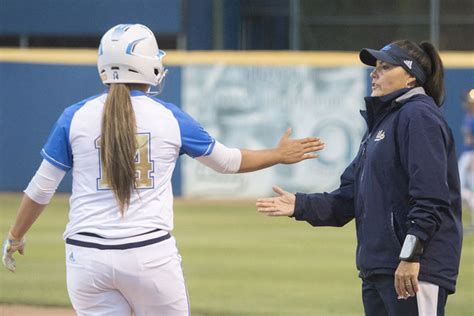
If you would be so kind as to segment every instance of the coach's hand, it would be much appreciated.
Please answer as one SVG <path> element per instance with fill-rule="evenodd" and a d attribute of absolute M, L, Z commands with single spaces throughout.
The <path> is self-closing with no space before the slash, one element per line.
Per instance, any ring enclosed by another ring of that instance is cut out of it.
<path fill-rule="evenodd" d="M 13 255 L 17 250 L 22 256 L 24 252 L 25 242 L 24 238 L 18 239 L 17 239 L 13 236 L 10 233 L 5 241 L 4 240 L 3 247 L 2 262 L 5 267 L 12 272 L 15 272 L 16 268 L 16 264 L 14 258 L 13 259 Z"/>
<path fill-rule="evenodd" d="M 420 262 L 411 262 L 401 261 L 395 273 L 395 277 L 394 282 L 396 291 L 398 295 L 398 299 L 406 299 L 409 297 L 413 297 L 419 290 L 418 276 L 420 268 Z"/>
<path fill-rule="evenodd" d="M 277 149 L 281 157 L 281 163 L 286 164 L 290 164 L 294 163 L 299 162 L 306 159 L 311 159 L 319 156 L 313 153 L 324 149 L 325 144 L 318 138 L 313 137 L 309 137 L 301 139 L 289 139 L 292 129 L 288 128 L 280 140 Z"/>
<path fill-rule="evenodd" d="M 278 197 L 262 198 L 258 199 L 256 203 L 257 209 L 260 213 L 270 216 L 292 216 L 294 212 L 296 199 L 295 195 L 289 192 L 285 191 L 276 185 L 272 187 L 273 191 L 280 195 Z"/>

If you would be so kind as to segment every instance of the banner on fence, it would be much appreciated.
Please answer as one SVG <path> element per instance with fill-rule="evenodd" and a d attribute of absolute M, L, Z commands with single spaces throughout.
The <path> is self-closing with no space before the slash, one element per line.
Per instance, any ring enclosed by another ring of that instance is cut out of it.
<path fill-rule="evenodd" d="M 317 68 L 308 66 L 289 66 L 267 67 L 219 65 L 197 65 L 183 67 L 182 107 L 200 123 L 217 140 L 229 147 L 256 149 L 270 148 L 276 146 L 287 127 L 292 127 L 293 131 L 291 137 L 298 138 L 309 136 L 319 136 L 326 142 L 326 149 L 320 153 L 320 157 L 294 165 L 279 165 L 268 169 L 246 174 L 227 175 L 219 174 L 189 157 L 183 159 L 182 180 L 184 196 L 218 198 L 253 197 L 271 194 L 271 185 L 277 184 L 290 191 L 312 192 L 329 191 L 338 187 L 341 173 L 356 154 L 365 127 L 359 111 L 363 106 L 363 99 L 366 89 L 366 72 L 360 67 Z"/>

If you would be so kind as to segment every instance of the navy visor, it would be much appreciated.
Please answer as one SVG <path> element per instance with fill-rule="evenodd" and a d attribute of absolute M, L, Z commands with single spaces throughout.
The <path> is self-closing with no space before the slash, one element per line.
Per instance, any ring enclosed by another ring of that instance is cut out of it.
<path fill-rule="evenodd" d="M 380 49 L 382 50 L 377 50 L 365 48 L 360 51 L 359 57 L 362 62 L 367 65 L 372 66 L 376 66 L 376 60 L 384 61 L 385 62 L 403 67 L 408 73 L 415 77 L 419 84 L 423 85 L 426 80 L 426 75 L 424 71 L 417 61 L 410 56 L 401 48 L 394 44 L 390 44 Z"/>

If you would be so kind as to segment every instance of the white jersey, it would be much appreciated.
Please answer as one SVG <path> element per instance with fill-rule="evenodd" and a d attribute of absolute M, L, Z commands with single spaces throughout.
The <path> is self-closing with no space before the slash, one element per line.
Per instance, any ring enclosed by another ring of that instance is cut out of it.
<path fill-rule="evenodd" d="M 123 238 L 137 235 L 157 229 L 169 231 L 173 230 L 173 198 L 171 179 L 176 162 L 180 154 L 186 154 L 194 158 L 209 155 L 213 150 L 216 141 L 193 119 L 174 105 L 148 96 L 142 92 L 134 90 L 130 93 L 137 124 L 137 139 L 139 147 L 136 158 L 138 194 L 133 190 L 129 207 L 122 218 L 113 193 L 105 182 L 101 167 L 100 146 L 101 125 L 102 115 L 107 94 L 90 98 L 67 108 L 57 121 L 41 153 L 48 162 L 65 171 L 72 169 L 73 176 L 72 193 L 70 200 L 69 222 L 64 233 L 64 239 L 81 231 L 96 234 L 108 238 Z"/>

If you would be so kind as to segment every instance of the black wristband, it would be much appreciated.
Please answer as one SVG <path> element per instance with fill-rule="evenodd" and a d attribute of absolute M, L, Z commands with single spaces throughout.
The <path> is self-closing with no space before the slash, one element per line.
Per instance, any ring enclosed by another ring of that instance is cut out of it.
<path fill-rule="evenodd" d="M 409 234 L 406 237 L 399 256 L 399 259 L 403 261 L 412 262 L 419 262 L 421 256 L 423 252 L 423 246 L 420 240 L 416 236 Z"/>

